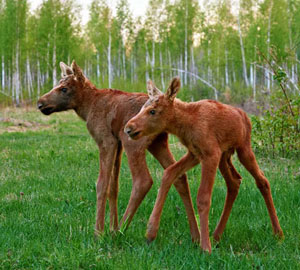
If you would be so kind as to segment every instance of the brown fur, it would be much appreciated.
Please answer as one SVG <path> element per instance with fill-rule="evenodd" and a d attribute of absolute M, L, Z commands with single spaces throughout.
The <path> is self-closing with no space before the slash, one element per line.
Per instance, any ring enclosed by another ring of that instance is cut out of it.
<path fill-rule="evenodd" d="M 43 96 L 38 101 L 38 108 L 45 114 L 72 109 L 86 122 L 88 130 L 98 145 L 100 152 L 100 171 L 97 183 L 97 204 L 96 233 L 103 232 L 104 228 L 105 205 L 108 198 L 110 209 L 110 230 L 118 230 L 117 198 L 118 194 L 118 183 L 122 152 L 124 148 L 126 153 L 133 180 L 133 186 L 129 202 L 121 223 L 126 221 L 126 227 L 130 223 L 137 209 L 152 185 L 152 180 L 146 164 L 145 153 L 147 148 L 152 154 L 161 164 L 165 168 L 174 163 L 175 161 L 168 147 L 168 137 L 167 133 L 163 133 L 143 138 L 137 142 L 130 139 L 123 131 L 126 122 L 136 114 L 137 114 L 145 102 L 148 98 L 146 94 L 140 93 L 128 93 L 116 90 L 108 89 L 104 89 L 98 90 L 82 73 L 81 69 L 73 62 L 71 68 L 61 62 L 61 66 L 63 78 L 55 88 Z M 181 197 L 186 209 L 190 226 L 193 241 L 199 241 L 200 237 L 193 209 L 188 185 L 186 175 L 181 175 L 175 183 L 175 186 Z"/>
<path fill-rule="evenodd" d="M 239 109 L 211 100 L 203 100 L 196 102 L 186 103 L 174 98 L 180 87 L 180 82 L 178 78 L 174 78 L 165 95 L 161 94 L 152 95 L 152 91 L 148 92 L 150 98 L 137 115 L 128 122 L 125 128 L 125 132 L 135 139 L 163 132 L 175 134 L 188 149 L 188 153 L 179 161 L 165 170 L 157 199 L 148 224 L 147 237 L 150 241 L 156 238 L 163 206 L 169 189 L 175 179 L 197 164 L 202 162 L 202 175 L 197 197 L 197 204 L 200 220 L 201 249 L 211 252 L 208 227 L 208 219 L 211 202 L 211 196 L 216 172 L 218 167 L 225 180 L 227 187 L 227 194 L 224 209 L 220 220 L 214 233 L 214 239 L 219 240 L 224 230 L 234 202 L 237 196 L 241 181 L 241 177 L 234 167 L 231 161 L 232 154 L 237 151 L 239 160 L 252 175 L 255 179 L 258 188 L 263 196 L 268 209 L 274 233 L 283 237 L 282 229 L 279 224 L 272 198 L 269 182 L 259 168 L 251 147 L 251 123 L 245 112 Z"/>

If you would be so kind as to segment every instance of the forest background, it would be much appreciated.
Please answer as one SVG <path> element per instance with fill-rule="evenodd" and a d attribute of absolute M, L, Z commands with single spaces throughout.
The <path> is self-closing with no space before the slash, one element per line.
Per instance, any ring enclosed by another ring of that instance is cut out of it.
<path fill-rule="evenodd" d="M 298 135 L 300 122 L 299 118 L 300 104 L 299 92 L 300 52 L 300 0 L 246 0 L 234 1 L 226 0 L 201 2 L 194 0 L 150 0 L 143 16 L 136 17 L 132 14 L 128 0 L 118 0 L 113 8 L 104 0 L 92 0 L 88 8 L 90 16 L 84 25 L 82 21 L 79 2 L 68 0 L 44 0 L 34 9 L 30 8 L 32 3 L 28 0 L 0 0 L 0 104 L 20 106 L 26 104 L 35 105 L 37 98 L 57 84 L 60 78 L 59 62 L 71 63 L 74 58 L 81 67 L 85 75 L 99 88 L 116 88 L 127 91 L 145 91 L 146 82 L 150 77 L 163 91 L 173 76 L 180 75 L 183 87 L 179 97 L 187 101 L 210 98 L 236 105 L 255 115 L 263 114 L 264 118 L 252 117 L 256 135 L 254 143 L 258 148 L 266 144 L 273 149 L 278 148 L 284 156 L 297 149 L 299 145 Z"/>

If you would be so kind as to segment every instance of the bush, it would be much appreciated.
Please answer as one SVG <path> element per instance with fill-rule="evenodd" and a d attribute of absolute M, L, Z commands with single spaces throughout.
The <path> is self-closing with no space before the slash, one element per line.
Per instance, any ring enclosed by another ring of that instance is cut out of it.
<path fill-rule="evenodd" d="M 252 143 L 253 149 L 257 152 L 266 153 L 270 153 L 274 156 L 279 155 L 283 157 L 300 156 L 300 144 L 299 127 L 300 123 L 299 114 L 300 96 L 295 97 L 290 103 L 294 115 L 291 114 L 289 107 L 282 95 L 282 93 L 278 93 L 272 96 L 272 101 L 269 109 L 265 111 L 263 116 L 251 116 L 252 126 Z"/>

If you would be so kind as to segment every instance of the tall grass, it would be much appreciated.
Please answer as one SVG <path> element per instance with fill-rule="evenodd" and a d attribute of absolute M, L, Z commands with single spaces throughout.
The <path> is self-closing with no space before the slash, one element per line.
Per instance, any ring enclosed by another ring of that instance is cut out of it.
<path fill-rule="evenodd" d="M 280 241 L 273 236 L 270 222 L 263 199 L 255 185 L 253 178 L 235 161 L 236 166 L 243 178 L 243 182 L 221 242 L 213 247 L 212 255 L 201 252 L 199 246 L 192 243 L 183 205 L 173 186 L 168 196 L 162 216 L 161 225 L 157 239 L 152 244 L 147 245 L 144 237 L 147 221 L 153 208 L 163 171 L 157 161 L 151 156 L 147 155 L 147 162 L 154 181 L 154 185 L 140 207 L 129 229 L 123 233 L 111 234 L 108 229 L 109 221 L 106 216 L 106 231 L 98 240 L 93 239 L 96 201 L 95 184 L 98 173 L 98 150 L 82 122 L 71 112 L 56 114 L 46 117 L 35 111 L 14 110 L 1 111 L 0 118 L 5 120 L 0 123 L 0 269 L 299 269 L 300 261 L 300 161 L 296 159 L 269 158 L 268 156 L 259 156 L 258 161 L 265 174 L 270 181 L 275 204 L 286 239 Z M 212 233 L 222 212 L 226 191 L 224 180 L 218 172 L 216 178 L 210 214 L 210 232 Z M 131 191 L 131 175 L 124 155 L 120 174 L 119 213 L 124 213 Z M 201 167 L 198 166 L 187 173 L 194 202 L 199 184 Z M 173 152 L 178 160 L 185 151 L 173 136 L 169 141 Z"/>

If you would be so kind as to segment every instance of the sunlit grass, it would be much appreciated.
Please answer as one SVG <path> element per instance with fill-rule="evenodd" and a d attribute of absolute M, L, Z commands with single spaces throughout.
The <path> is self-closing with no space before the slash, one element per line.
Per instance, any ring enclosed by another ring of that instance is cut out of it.
<path fill-rule="evenodd" d="M 300 182 L 299 161 L 279 158 L 257 157 L 261 168 L 270 181 L 275 204 L 281 224 L 286 237 L 282 242 L 273 237 L 270 222 L 263 199 L 250 176 L 239 164 L 235 157 L 235 164 L 244 180 L 221 242 L 213 247 L 212 255 L 203 254 L 199 248 L 191 242 L 188 225 L 183 205 L 174 188 L 169 193 L 164 209 L 158 237 L 151 245 L 147 245 L 144 237 L 147 221 L 153 208 L 163 171 L 158 163 L 152 156 L 148 155 L 147 160 L 154 181 L 154 185 L 140 207 L 129 228 L 116 234 L 109 234 L 109 219 L 106 215 L 106 232 L 95 242 L 94 237 L 94 230 L 96 199 L 95 184 L 98 174 L 98 166 L 99 160 L 97 147 L 85 128 L 85 123 L 79 120 L 75 114 L 71 112 L 56 114 L 46 118 L 34 110 L 25 111 L 14 110 L 5 112 L 1 111 L 0 118 L 8 117 L 36 123 L 38 128 L 34 130 L 26 129 L 21 132 L 7 132 L 8 125 L 0 124 L 0 269 L 298 269 L 300 261 Z M 215 183 L 210 216 L 210 232 L 212 233 L 222 212 L 226 191 L 225 182 L 218 172 Z M 124 155 L 120 174 L 119 215 L 124 213 L 131 192 L 131 175 Z M 200 178 L 201 167 L 197 166 L 188 173 L 194 205 Z M 173 136 L 170 141 L 173 152 L 178 160 L 185 151 Z"/>

